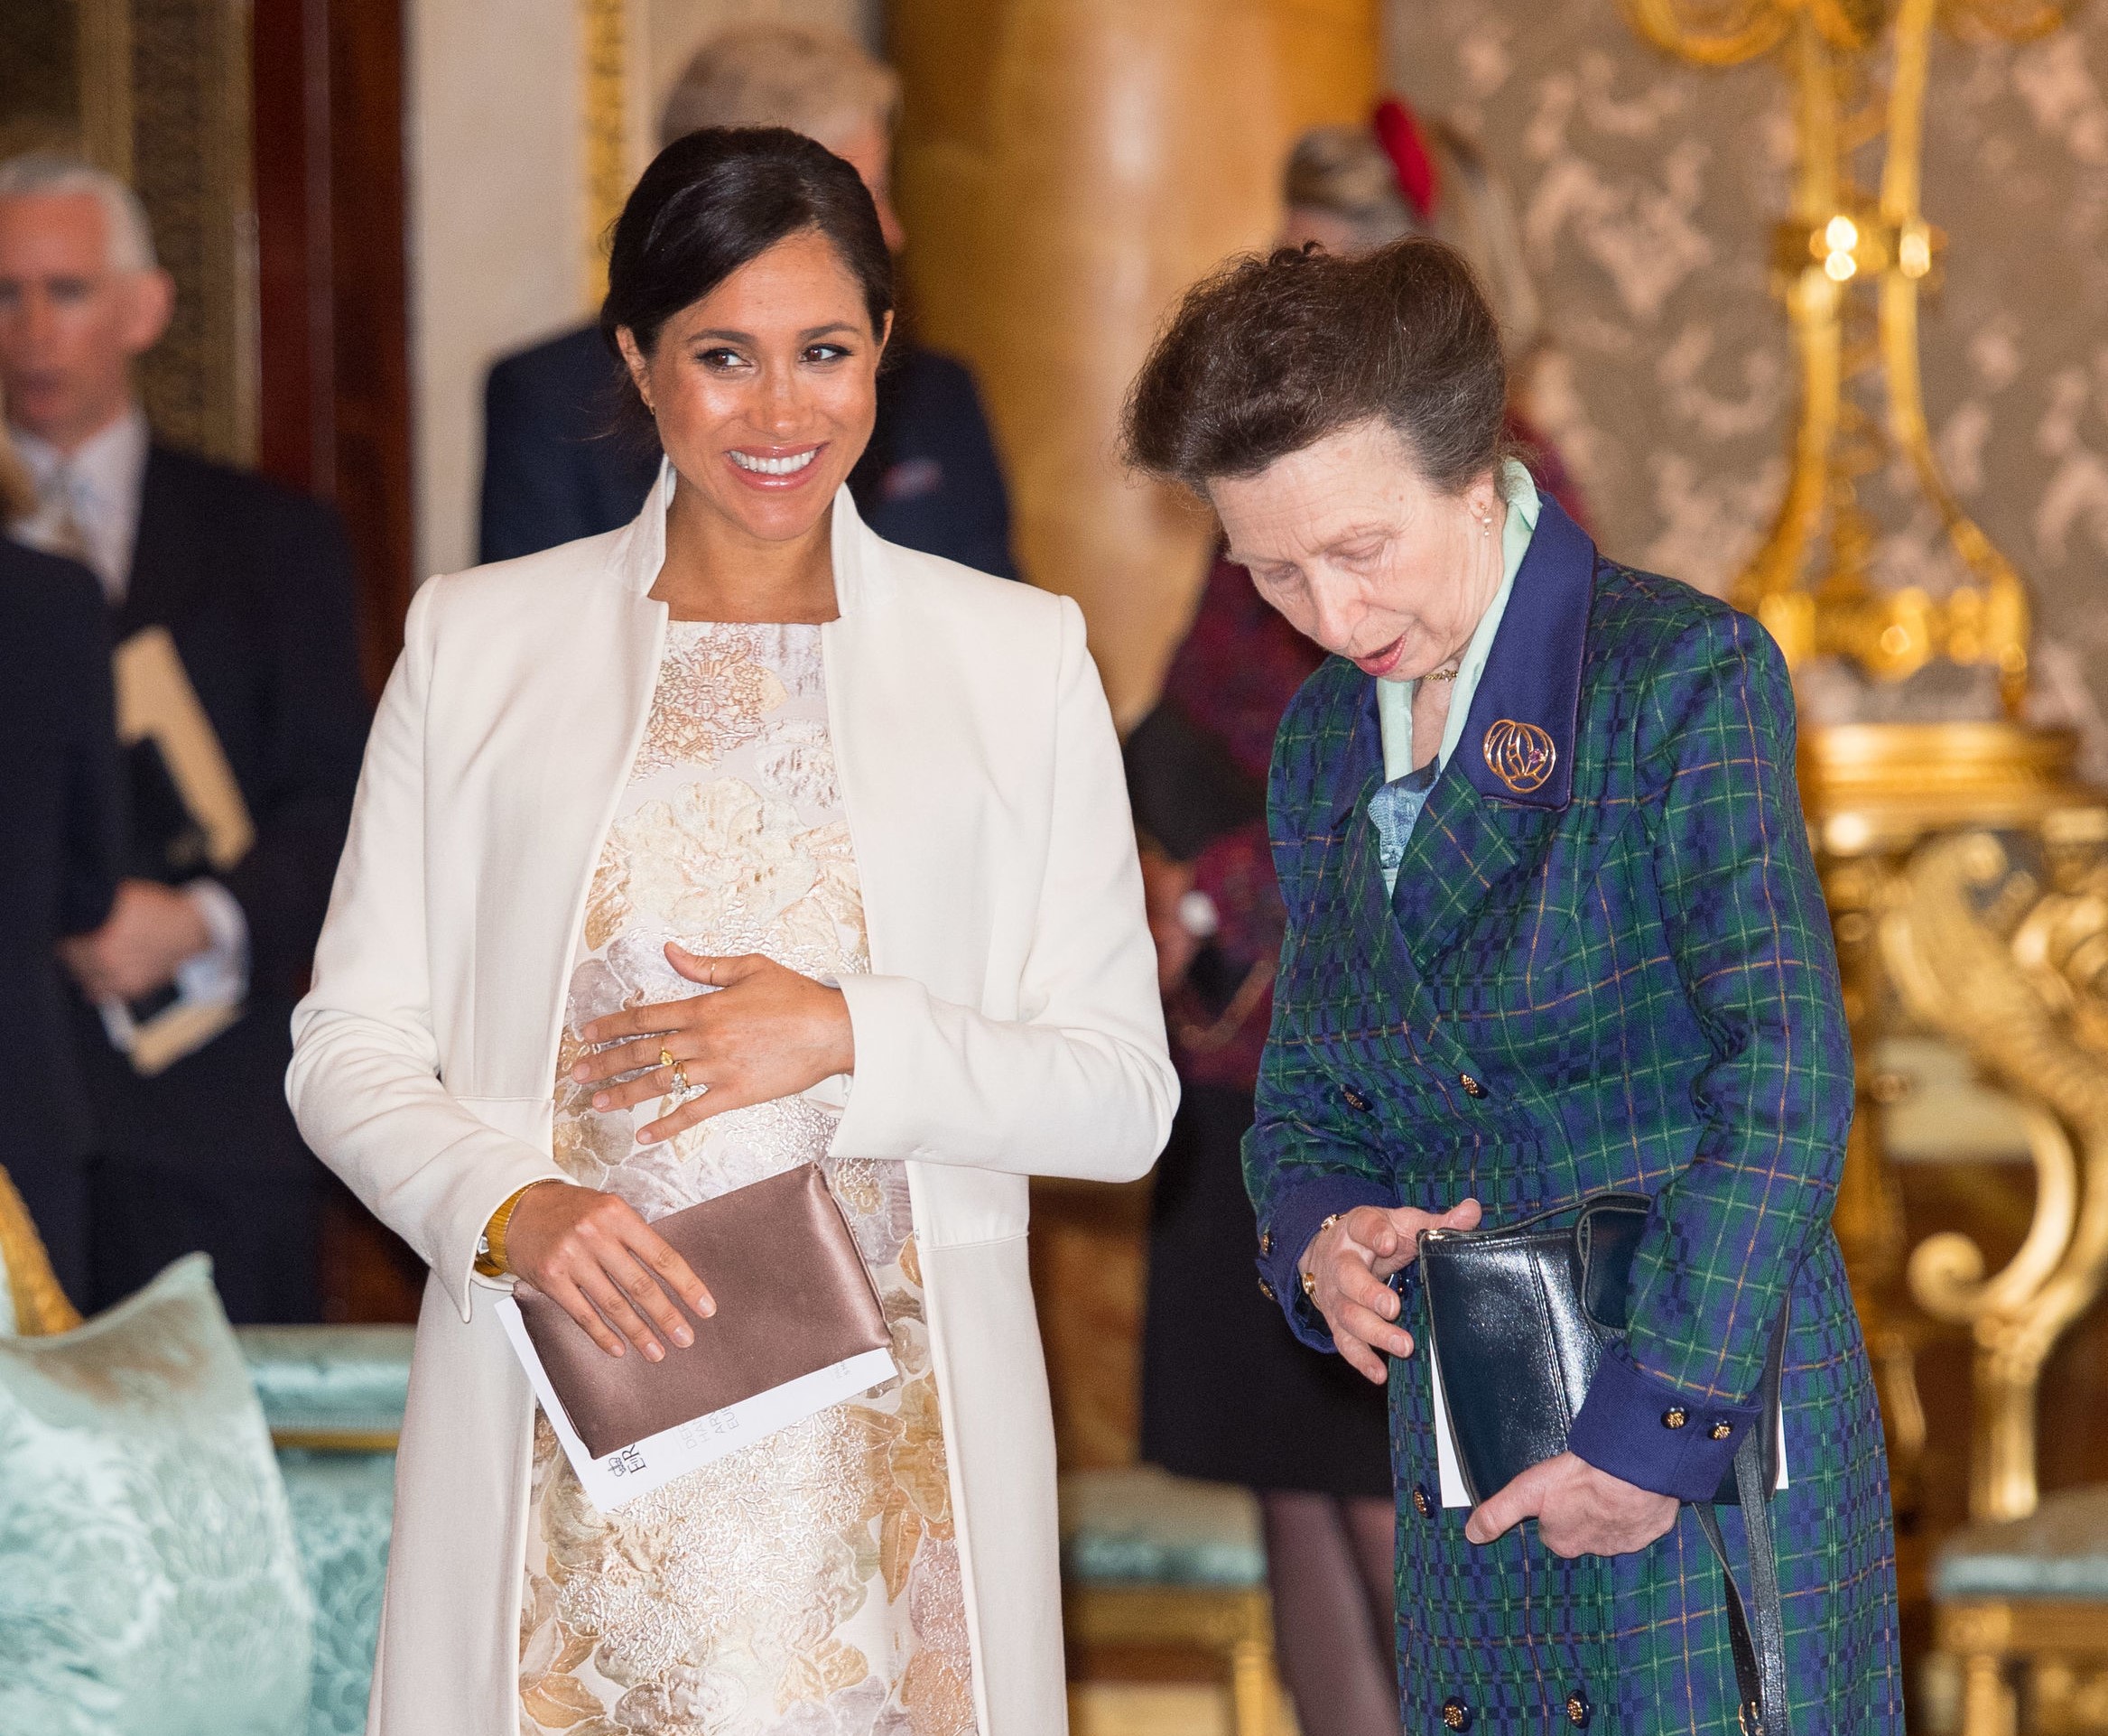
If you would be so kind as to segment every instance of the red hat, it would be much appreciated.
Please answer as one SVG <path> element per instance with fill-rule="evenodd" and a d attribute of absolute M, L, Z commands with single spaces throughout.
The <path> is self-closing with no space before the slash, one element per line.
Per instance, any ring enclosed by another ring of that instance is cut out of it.
<path fill-rule="evenodd" d="M 1376 107 L 1371 124 L 1377 140 L 1392 163 L 1399 192 L 1418 220 L 1425 224 L 1435 213 L 1438 192 L 1436 169 L 1412 110 L 1396 96 L 1387 97 Z"/>

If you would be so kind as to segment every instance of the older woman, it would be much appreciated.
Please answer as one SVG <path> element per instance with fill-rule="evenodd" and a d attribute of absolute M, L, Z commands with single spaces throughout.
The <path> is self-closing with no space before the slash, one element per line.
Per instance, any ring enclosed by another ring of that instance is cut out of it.
<path fill-rule="evenodd" d="M 1268 847 L 1264 784 L 1274 736 L 1293 696 L 1324 654 L 1256 593 L 1249 573 L 1218 553 L 1186 637 L 1169 664 L 1157 708 L 1128 738 L 1127 757 L 1182 1098 L 1153 1191 L 1141 1386 L 1142 1454 L 1181 1475 L 1249 1485 L 1260 1497 L 1277 1658 L 1302 1728 L 1333 1736 L 1398 1736 L 1394 1653 L 1394 1509 L 1385 1397 L 1338 1360 L 1307 1355 L 1249 1280 L 1250 1223 L 1239 1154 L 1249 1127 L 1284 918 Z M 1516 401 L 1518 347 L 1533 347 L 1537 302 L 1512 237 L 1506 188 L 1453 126 L 1423 127 L 1399 100 L 1387 97 L 1369 126 L 1317 126 L 1300 135 L 1285 165 L 1283 244 L 1354 256 L 1416 233 L 1457 234 L 1499 308 L 1510 370 L 1509 436 L 1526 450 L 1535 481 L 1580 519 L 1584 515 L 1557 456 Z"/>
<path fill-rule="evenodd" d="M 1774 1498 L 1794 1707 L 1803 1731 L 1901 1729 L 1891 1526 L 1875 1393 L 1828 1217 L 1852 1109 L 1852 1068 L 1824 909 L 1794 789 L 1792 692 L 1778 651 L 1756 623 L 1682 585 L 1611 563 L 1503 451 L 1504 369 L 1495 320 L 1457 254 L 1412 238 L 1358 259 L 1287 253 L 1237 265 L 1191 293 L 1136 384 L 1128 434 L 1137 461 L 1210 500 L 1261 597 L 1332 655 L 1299 692 L 1275 747 L 1268 809 L 1288 927 L 1246 1157 L 1263 1278 L 1298 1335 L 1388 1386 L 1398 1508 L 1398 1641 L 1405 1730 L 1737 1731 L 1737 1697 L 1720 1579 L 1685 1503 L 1709 1499 L 1748 1429 L 1772 1330 L 1791 1299 L 1783 1389 L 1789 1486 Z M 1412 1350 L 1422 1313 L 1409 1265 L 1423 1228 L 1506 1222 L 1616 1186 L 1652 1196 L 1628 1333 L 1611 1350 L 1562 1452 L 1464 1515 L 1441 1506 L 1431 1386 Z"/>
<path fill-rule="evenodd" d="M 311 994 L 299 1009 L 290 1094 L 313 1148 L 431 1263 L 404 1433 L 373 1728 L 385 1736 L 576 1731 L 1058 1736 L 1064 1722 L 1052 1426 L 1026 1267 L 1027 1173 L 1131 1179 L 1161 1146 L 1175 1099 L 1114 732 L 1073 603 L 887 544 L 860 525 L 844 482 L 872 432 L 878 363 L 892 325 L 891 265 L 871 198 L 850 164 L 792 132 L 763 128 L 690 134 L 648 168 L 616 227 L 602 324 L 668 454 L 658 487 L 629 527 L 423 588 L 376 723 Z M 675 1299 L 706 1314 L 711 1273 L 685 1266 L 651 1221 L 805 1161 L 820 1166 L 881 1291 L 901 1377 L 607 1513 L 589 1499 L 535 1409 L 492 1305 L 517 1276 L 563 1304 L 610 1356 L 701 1356 Z"/>

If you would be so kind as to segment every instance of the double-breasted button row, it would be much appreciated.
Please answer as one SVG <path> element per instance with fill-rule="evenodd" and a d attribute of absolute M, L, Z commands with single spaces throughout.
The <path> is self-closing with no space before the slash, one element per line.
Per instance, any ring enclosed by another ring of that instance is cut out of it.
<path fill-rule="evenodd" d="M 1485 1100 L 1489 1094 L 1488 1088 L 1475 1076 L 1468 1072 L 1461 1072 L 1457 1077 L 1457 1084 L 1467 1095 L 1475 1100 Z M 1341 1091 L 1342 1098 L 1350 1107 L 1359 1112 L 1369 1112 L 1373 1107 L 1371 1100 L 1361 1091 L 1351 1086 L 1343 1086 Z"/>
<path fill-rule="evenodd" d="M 1453 1694 L 1444 1699 L 1438 1710 L 1442 1727 L 1452 1731 L 1468 1731 L 1473 1727 L 1475 1717 L 1472 1707 L 1462 1697 Z M 1593 1707 L 1584 1690 L 1577 1687 L 1565 1699 L 1563 1709 L 1569 1724 L 1579 1729 L 1587 1729 L 1592 1722 Z"/>

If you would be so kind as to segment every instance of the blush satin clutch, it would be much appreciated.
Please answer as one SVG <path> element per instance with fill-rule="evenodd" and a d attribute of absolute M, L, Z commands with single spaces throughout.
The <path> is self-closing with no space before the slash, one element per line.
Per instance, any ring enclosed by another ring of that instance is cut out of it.
<path fill-rule="evenodd" d="M 576 1434 L 596 1458 L 863 1354 L 891 1347 L 878 1293 L 842 1213 L 816 1165 L 805 1164 L 657 1220 L 652 1227 L 685 1259 L 716 1300 L 716 1314 L 699 1319 L 676 1301 L 695 1338 L 687 1349 L 666 1343 L 664 1359 L 653 1364 L 630 1345 L 619 1359 L 604 1351 L 560 1304 L 523 1281 L 513 1291 L 525 1328 Z"/>

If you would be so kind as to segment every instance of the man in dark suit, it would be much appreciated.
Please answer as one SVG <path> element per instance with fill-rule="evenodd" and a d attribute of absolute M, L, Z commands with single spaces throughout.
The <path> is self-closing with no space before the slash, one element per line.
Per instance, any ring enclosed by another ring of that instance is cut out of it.
<path fill-rule="evenodd" d="M 125 815 L 114 718 L 108 623 L 102 595 L 88 571 L 0 536 L 0 766 L 5 766 L 5 820 L 0 822 L 0 1048 L 24 1083 L 0 1120 L 0 1158 L 42 1234 L 60 1282 L 78 1304 L 90 1295 L 88 1160 L 93 1142 L 88 1091 L 73 1041 L 69 993 L 57 950 L 62 939 L 95 930 L 111 911 L 121 869 Z"/>
<path fill-rule="evenodd" d="M 367 717 L 358 673 L 348 552 L 332 513 L 314 501 L 154 443 L 131 390 L 131 367 L 164 330 L 173 295 L 135 200 L 114 179 L 66 159 L 32 156 L 0 164 L 0 377 L 12 433 L 37 490 L 17 536 L 83 561 L 102 582 L 126 689 L 150 729 L 128 751 L 132 817 L 124 877 L 107 922 L 64 949 L 81 993 L 73 1020 L 96 1121 L 90 1303 L 100 1307 L 131 1292 L 171 1259 L 197 1248 L 213 1254 L 222 1296 L 237 1322 L 317 1318 L 321 1170 L 300 1142 L 283 1096 L 291 1007 L 303 982 L 348 821 Z"/>
<path fill-rule="evenodd" d="M 656 472 L 660 456 L 650 429 L 625 425 L 623 372 L 596 328 L 588 326 L 501 360 L 491 369 L 486 393 L 486 455 L 481 494 L 480 556 L 486 562 L 510 558 L 625 525 L 635 516 Z M 849 483 L 860 514 L 881 537 L 1003 577 L 1016 577 L 1003 475 L 973 378 L 961 362 L 916 346 L 896 332 L 880 384 L 877 430 Z M 808 134 L 856 166 L 872 192 L 889 243 L 898 249 L 902 234 L 889 199 L 891 125 L 898 91 L 895 76 L 848 39 L 813 29 L 754 24 L 725 31 L 703 45 L 669 101 L 661 133 L 667 141 L 706 125 L 783 125 Z"/>

